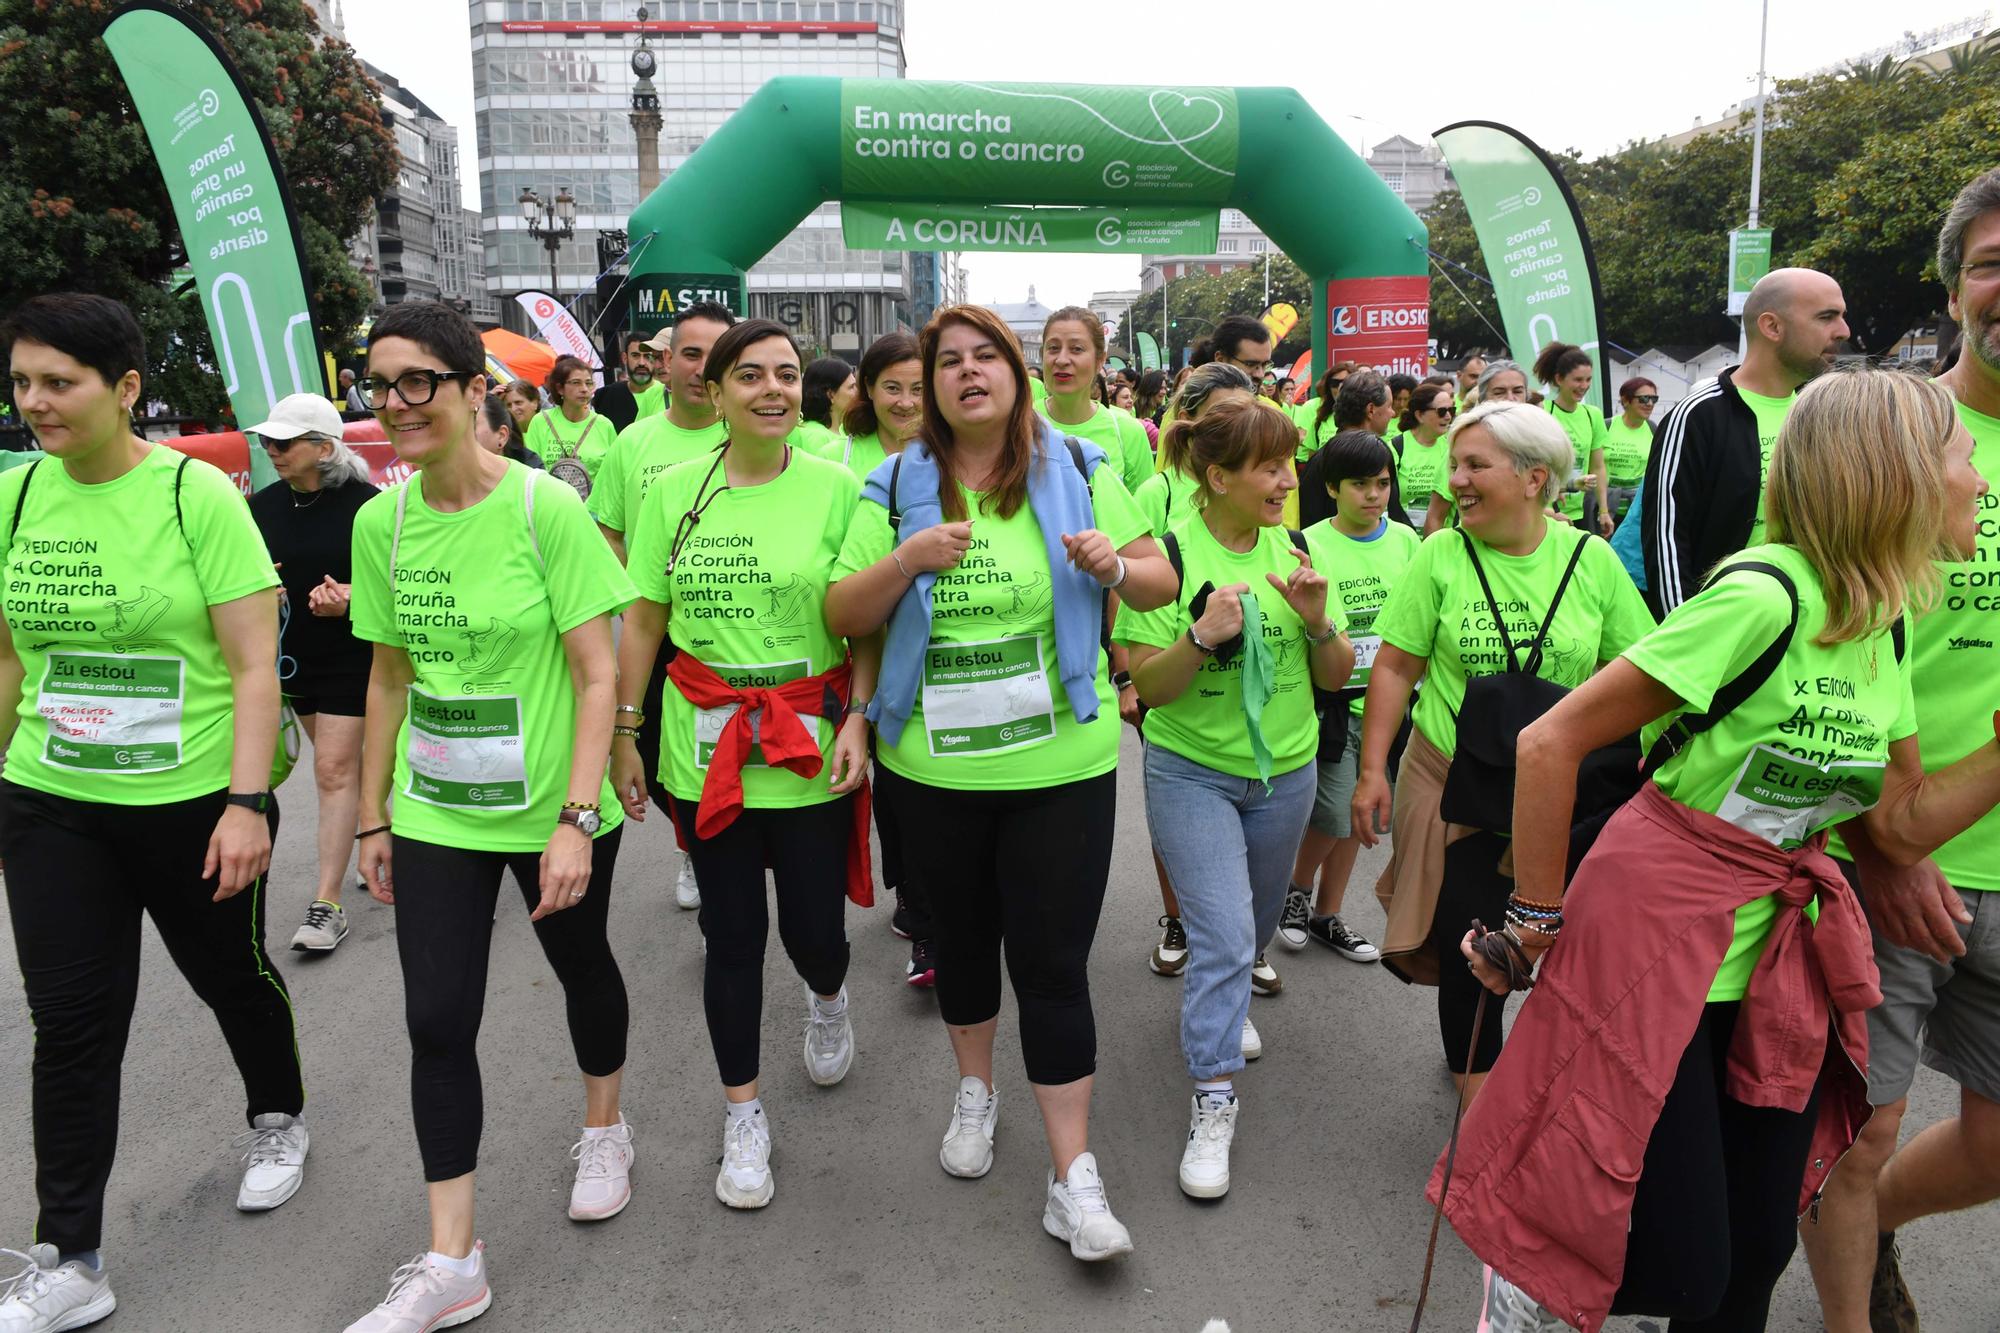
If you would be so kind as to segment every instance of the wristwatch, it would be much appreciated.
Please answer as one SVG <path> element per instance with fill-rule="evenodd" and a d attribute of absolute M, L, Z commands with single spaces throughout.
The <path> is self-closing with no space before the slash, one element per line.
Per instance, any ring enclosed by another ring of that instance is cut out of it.
<path fill-rule="evenodd" d="M 1112 673 L 1111 680 L 1115 690 L 1119 692 L 1132 687 L 1133 683 L 1131 675 L 1128 671 L 1120 671 Z"/>
<path fill-rule="evenodd" d="M 1186 637 L 1189 643 L 1204 656 L 1213 656 L 1218 649 L 1202 641 L 1196 634 L 1191 624 L 1186 631 Z"/>
<path fill-rule="evenodd" d="M 588 836 L 594 837 L 603 825 L 598 806 L 592 804 L 566 803 L 559 813 L 558 820 L 560 824 L 573 825 Z"/>
<path fill-rule="evenodd" d="M 230 806 L 238 806 L 259 814 L 267 813 L 271 803 L 271 794 L 268 790 L 254 793 L 243 793 L 229 792 L 226 797 L 226 804 Z"/>

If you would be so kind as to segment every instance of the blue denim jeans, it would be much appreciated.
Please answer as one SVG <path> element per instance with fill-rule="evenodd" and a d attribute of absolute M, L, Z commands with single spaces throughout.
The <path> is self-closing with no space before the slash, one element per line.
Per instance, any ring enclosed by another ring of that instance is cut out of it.
<path fill-rule="evenodd" d="M 1244 1068 L 1240 1036 L 1250 1000 L 1250 970 L 1259 951 L 1275 935 L 1297 848 L 1315 797 L 1316 769 L 1312 762 L 1272 778 L 1268 795 L 1260 781 L 1220 773 L 1155 744 L 1145 751 L 1146 808 L 1152 839 L 1178 895 L 1190 952 L 1183 977 L 1182 1046 L 1191 1079 L 1218 1079 Z"/>

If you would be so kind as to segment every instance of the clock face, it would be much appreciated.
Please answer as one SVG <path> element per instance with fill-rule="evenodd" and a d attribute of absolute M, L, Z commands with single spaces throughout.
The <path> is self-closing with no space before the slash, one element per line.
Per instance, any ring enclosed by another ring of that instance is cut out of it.
<path fill-rule="evenodd" d="M 653 54 L 649 50 L 641 49 L 633 55 L 631 63 L 636 74 L 643 78 L 649 77 L 655 72 L 656 64 Z"/>

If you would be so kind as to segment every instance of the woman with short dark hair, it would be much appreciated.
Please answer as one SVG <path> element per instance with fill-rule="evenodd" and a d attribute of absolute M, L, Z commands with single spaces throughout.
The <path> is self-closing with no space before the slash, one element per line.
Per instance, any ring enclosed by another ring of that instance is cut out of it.
<path fill-rule="evenodd" d="M 482 406 L 474 425 L 475 437 L 482 448 L 521 463 L 534 470 L 541 470 L 545 467 L 539 455 L 528 449 L 521 443 L 521 435 L 505 398 L 499 394 L 489 394 Z"/>
<path fill-rule="evenodd" d="M 12 930 L 33 1030 L 32 1106 L 37 1220 L 29 1267 L 11 1276 L 0 1298 L 0 1328 L 36 1331 L 84 1327 L 116 1306 L 99 1248 L 119 1126 L 121 1066 L 139 981 L 142 917 L 150 916 L 177 968 L 216 1016 L 246 1089 L 248 1130 L 238 1209 L 275 1209 L 300 1188 L 309 1140 L 300 1116 L 304 1093 L 289 995 L 263 943 L 265 885 L 277 814 L 269 788 L 279 723 L 277 573 L 235 484 L 217 468 L 136 436 L 130 427 L 148 357 L 138 325 L 126 308 L 101 296 L 62 293 L 29 298 L 0 325 L 16 403 L 46 457 L 0 475 L 0 521 L 6 524 L 4 599 L 0 599 L 0 740 L 7 752 L 0 788 L 0 847 Z"/>
<path fill-rule="evenodd" d="M 801 384 L 800 420 L 789 442 L 814 453 L 823 454 L 840 443 L 843 419 L 858 397 L 857 379 L 854 367 L 839 357 L 821 357 L 805 366 Z"/>

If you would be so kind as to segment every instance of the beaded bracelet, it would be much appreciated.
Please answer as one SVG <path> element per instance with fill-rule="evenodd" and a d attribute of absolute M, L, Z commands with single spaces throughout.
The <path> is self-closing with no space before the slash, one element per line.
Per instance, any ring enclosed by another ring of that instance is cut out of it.
<path fill-rule="evenodd" d="M 1563 924 L 1561 917 L 1526 919 L 1509 909 L 1504 920 L 1507 926 L 1516 930 L 1528 930 L 1552 940 L 1560 935 Z"/>

